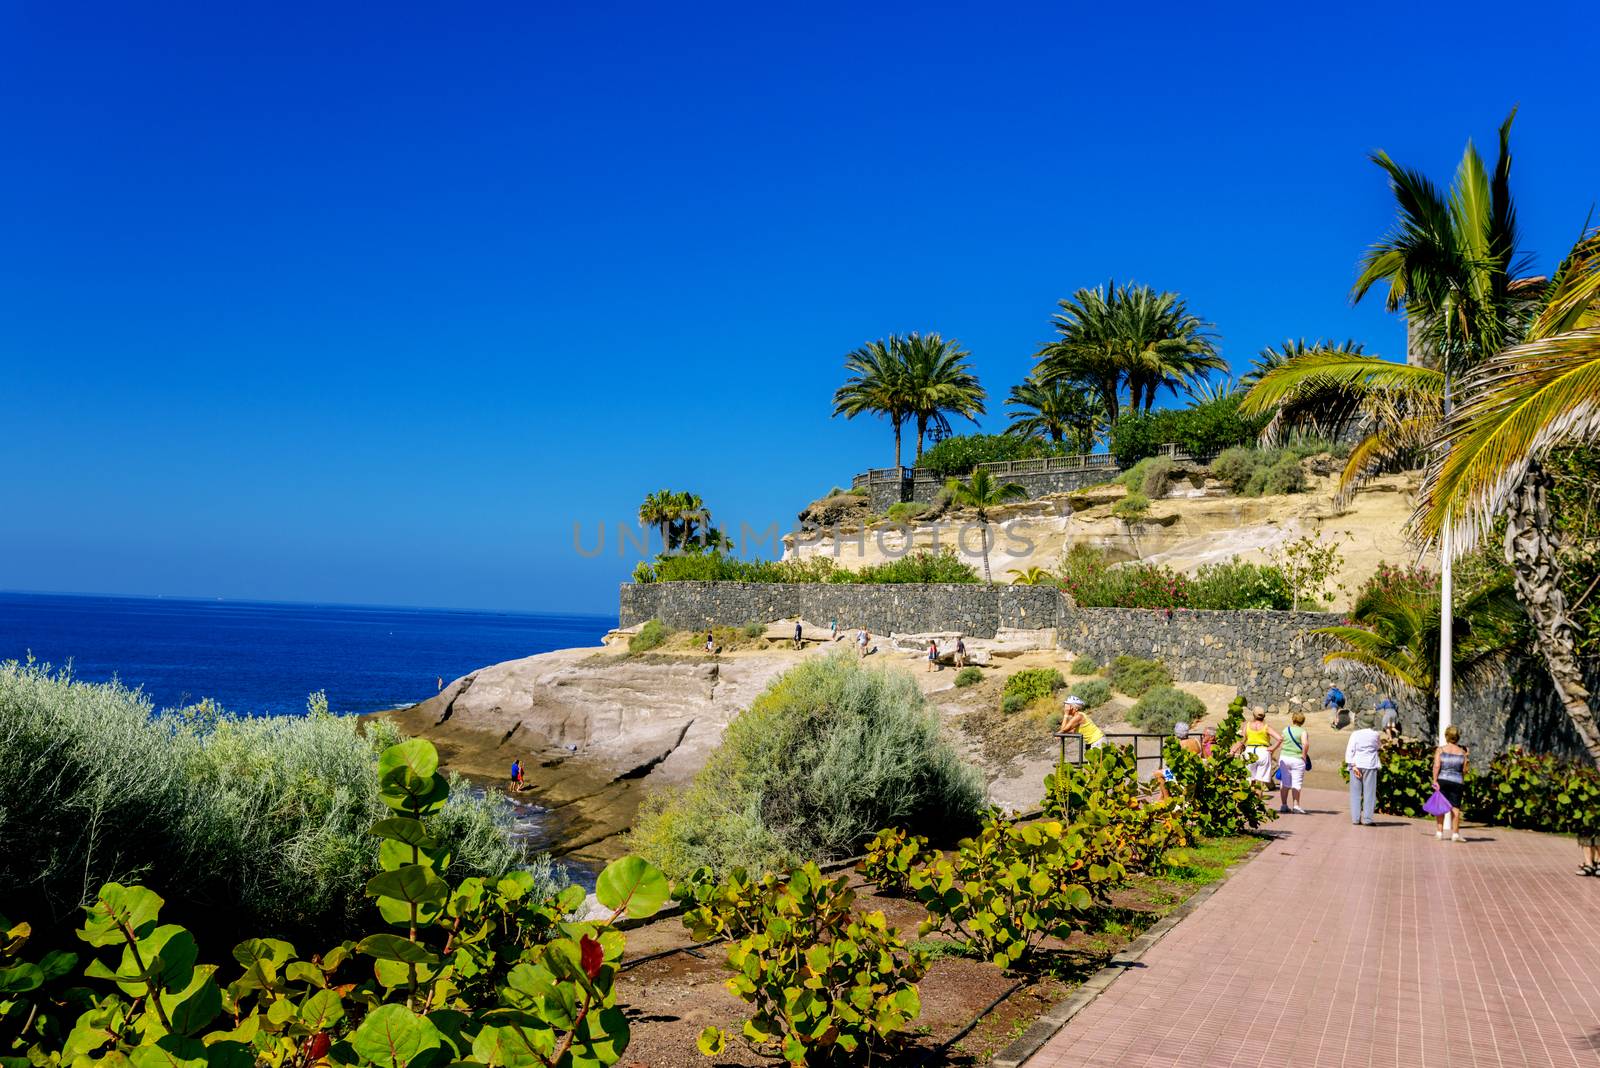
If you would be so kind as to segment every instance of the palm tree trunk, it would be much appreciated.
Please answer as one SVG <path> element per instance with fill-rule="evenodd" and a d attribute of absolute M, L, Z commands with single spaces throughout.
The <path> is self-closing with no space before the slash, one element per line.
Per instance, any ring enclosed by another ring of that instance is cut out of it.
<path fill-rule="evenodd" d="M 923 447 L 927 418 L 926 414 L 919 414 L 917 417 L 917 431 L 915 449 L 914 466 L 921 458 L 923 451 Z"/>
<path fill-rule="evenodd" d="M 897 470 L 901 467 L 902 447 L 902 424 L 900 420 L 895 420 L 894 425 L 894 465 Z"/>
<path fill-rule="evenodd" d="M 1600 728 L 1588 700 L 1589 694 L 1576 650 L 1576 628 L 1559 585 L 1560 571 L 1547 494 L 1549 479 L 1535 463 L 1509 502 L 1505 545 L 1507 560 L 1513 569 L 1518 597 L 1524 606 L 1559 699 L 1592 762 L 1600 767 Z"/>
<path fill-rule="evenodd" d="M 982 539 L 982 551 L 985 582 L 989 585 L 993 585 L 989 556 L 989 533 L 987 520 L 986 516 L 980 516 Z"/>

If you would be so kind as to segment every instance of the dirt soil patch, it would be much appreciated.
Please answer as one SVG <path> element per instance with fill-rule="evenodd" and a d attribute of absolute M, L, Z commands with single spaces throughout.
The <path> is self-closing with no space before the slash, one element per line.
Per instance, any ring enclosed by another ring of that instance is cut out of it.
<path fill-rule="evenodd" d="M 1222 877 L 1227 868 L 1260 847 L 1262 838 L 1215 839 L 1195 848 L 1172 851 L 1165 876 L 1137 876 L 1099 912 L 1091 930 L 1073 933 L 1066 941 L 1049 940 L 1026 970 L 1008 973 L 989 963 L 965 956 L 959 946 L 934 934 L 921 944 L 935 956 L 919 987 L 923 1010 L 917 1028 L 892 1063 L 909 1065 L 984 1066 L 1033 1022 L 1199 887 Z M 765 1068 L 776 1062 L 732 1038 L 723 1056 L 707 1059 L 696 1050 L 696 1037 L 713 1024 L 733 1036 L 739 1035 L 750 1008 L 726 989 L 726 945 L 696 945 L 678 918 L 667 918 L 628 932 L 628 947 L 617 989 L 631 1025 L 632 1039 L 621 1063 L 626 1068 Z M 879 894 L 856 873 L 850 874 L 857 912 L 878 911 L 910 941 L 927 913 L 913 900 Z"/>

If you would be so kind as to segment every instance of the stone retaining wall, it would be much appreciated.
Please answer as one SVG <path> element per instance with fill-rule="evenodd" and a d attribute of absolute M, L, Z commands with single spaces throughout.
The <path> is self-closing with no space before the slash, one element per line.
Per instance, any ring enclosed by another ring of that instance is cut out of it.
<path fill-rule="evenodd" d="M 1321 705 L 1329 686 L 1336 683 L 1346 695 L 1348 711 L 1371 710 L 1382 696 L 1392 696 L 1400 707 L 1402 728 L 1412 736 L 1428 737 L 1437 712 L 1417 697 L 1350 667 L 1322 662 L 1332 644 L 1312 631 L 1339 622 L 1339 615 L 1313 612 L 1147 610 L 1075 607 L 1054 587 L 977 585 L 681 583 L 623 584 L 619 625 L 630 626 L 655 618 L 679 630 L 801 617 L 821 626 L 836 618 L 842 631 L 865 625 L 876 634 L 956 631 L 981 639 L 994 636 L 998 628 L 1056 629 L 1058 645 L 1067 654 L 1092 656 L 1103 664 L 1122 654 L 1161 659 L 1178 680 L 1236 686 L 1251 703 L 1277 711 L 1306 710 L 1313 728 L 1326 729 Z M 1578 753 L 1576 739 L 1538 661 L 1517 668 L 1516 680 L 1476 687 L 1458 684 L 1454 717 L 1468 745 L 1482 760 L 1516 744 L 1543 751 Z M 1323 750 L 1334 761 L 1343 755 Z"/>
<path fill-rule="evenodd" d="M 1095 467 L 1077 470 L 1021 473 L 998 476 L 1001 482 L 1016 482 L 1024 488 L 1028 500 L 1037 499 L 1049 494 L 1073 492 L 1114 480 L 1122 471 L 1116 467 Z M 930 503 L 948 481 L 930 477 L 918 477 L 904 482 L 908 488 L 902 498 L 921 503 Z M 879 483 L 871 487 L 873 504 L 876 509 L 879 496 L 887 498 L 879 488 L 885 484 Z"/>
<path fill-rule="evenodd" d="M 675 582 L 622 585 L 621 590 L 620 626 L 630 626 L 655 618 L 678 630 L 799 618 L 821 625 L 836 618 L 842 631 L 864 626 L 875 633 L 953 631 L 979 637 L 993 637 L 999 627 L 1041 629 L 1054 626 L 1060 595 L 1054 588 L 965 584 L 900 584 Z"/>

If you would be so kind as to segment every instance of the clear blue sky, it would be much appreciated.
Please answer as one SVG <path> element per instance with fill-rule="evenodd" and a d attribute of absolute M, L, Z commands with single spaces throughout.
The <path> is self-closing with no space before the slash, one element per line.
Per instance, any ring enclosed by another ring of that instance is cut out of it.
<path fill-rule="evenodd" d="M 937 330 L 964 341 L 996 402 L 1026 372 L 1058 298 L 1113 275 L 1179 291 L 1217 327 L 1235 364 L 1285 335 L 1349 335 L 1396 354 L 1403 330 L 1380 306 L 1348 306 L 1354 260 L 1391 218 L 1385 183 L 1365 155 L 1378 146 L 1447 180 L 1468 136 L 1490 146 L 1498 120 L 1518 101 L 1516 184 L 1528 244 L 1544 269 L 1575 237 L 1600 188 L 1588 7 L 1455 4 L 1447 16 L 1404 5 L 909 5 L 79 4 L 24 0 L 0 5 L 0 456 L 5 472 L 0 588 L 610 612 L 631 562 L 615 558 L 614 529 L 654 487 L 696 489 L 722 520 L 763 527 L 891 453 L 884 425 L 828 418 L 844 352 L 889 331 Z M 572 550 L 573 521 L 614 528 L 604 558 L 581 560 Z"/>

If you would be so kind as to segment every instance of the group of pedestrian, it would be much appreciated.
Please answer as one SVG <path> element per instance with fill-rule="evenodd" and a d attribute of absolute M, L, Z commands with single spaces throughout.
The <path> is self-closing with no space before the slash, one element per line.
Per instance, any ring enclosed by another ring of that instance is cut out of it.
<path fill-rule="evenodd" d="M 959 669 L 967 666 L 967 652 L 964 642 L 964 636 L 958 634 L 956 640 L 953 652 L 954 665 Z M 927 670 L 931 672 L 938 669 L 940 654 L 936 639 L 930 638 L 929 645 L 926 656 L 927 664 Z"/>

